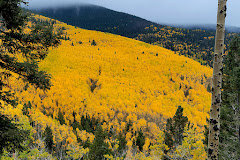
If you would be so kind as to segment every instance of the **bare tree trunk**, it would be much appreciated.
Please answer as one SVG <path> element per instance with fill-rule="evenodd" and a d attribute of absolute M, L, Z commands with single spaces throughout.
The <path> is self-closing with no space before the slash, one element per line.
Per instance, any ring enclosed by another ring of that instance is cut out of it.
<path fill-rule="evenodd" d="M 212 102 L 210 112 L 210 124 L 209 128 L 208 149 L 208 159 L 211 160 L 217 160 L 218 158 L 219 137 L 220 131 L 220 108 L 222 101 L 221 97 L 223 66 L 222 62 L 223 60 L 224 46 L 225 26 L 226 9 L 227 10 L 226 4 L 227 0 L 218 0 L 217 24 L 216 28 L 215 45 L 215 49 L 213 65 L 213 75 L 212 98 Z"/>

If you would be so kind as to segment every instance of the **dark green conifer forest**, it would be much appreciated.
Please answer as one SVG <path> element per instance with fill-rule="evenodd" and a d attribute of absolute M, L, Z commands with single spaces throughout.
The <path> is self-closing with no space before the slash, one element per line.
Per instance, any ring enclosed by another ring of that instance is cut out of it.
<path fill-rule="evenodd" d="M 240 100 L 240 45 L 240 37 L 238 36 L 231 41 L 229 54 L 225 57 L 223 70 L 224 74 L 223 79 L 223 104 L 221 110 L 221 114 L 220 118 L 221 120 L 220 143 L 220 160 L 226 159 L 230 159 L 237 160 L 240 158 Z"/>

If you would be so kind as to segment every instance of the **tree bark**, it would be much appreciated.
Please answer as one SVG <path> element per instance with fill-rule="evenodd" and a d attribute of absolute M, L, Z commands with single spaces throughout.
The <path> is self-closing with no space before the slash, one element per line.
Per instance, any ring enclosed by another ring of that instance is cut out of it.
<path fill-rule="evenodd" d="M 226 4 L 227 0 L 218 0 L 217 24 L 216 28 L 215 45 L 215 50 L 213 64 L 213 75 L 212 98 L 212 102 L 210 112 L 210 123 L 209 128 L 208 149 L 208 160 L 217 160 L 218 158 L 219 137 L 220 131 L 220 109 L 222 101 L 221 96 L 222 83 L 223 67 L 222 61 L 223 61 L 224 46 L 225 26 L 226 9 L 227 10 Z"/>

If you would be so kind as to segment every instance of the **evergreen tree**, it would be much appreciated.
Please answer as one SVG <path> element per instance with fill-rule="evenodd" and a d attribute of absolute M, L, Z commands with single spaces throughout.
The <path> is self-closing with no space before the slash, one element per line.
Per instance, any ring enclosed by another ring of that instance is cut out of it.
<path fill-rule="evenodd" d="M 173 118 L 174 124 L 174 130 L 175 134 L 174 135 L 175 143 L 178 144 L 182 144 L 183 135 L 184 129 L 188 121 L 188 120 L 187 116 L 183 116 L 183 108 L 180 106 L 179 106 Z"/>
<path fill-rule="evenodd" d="M 83 130 L 85 130 L 90 133 L 93 133 L 94 132 L 93 128 L 93 124 L 92 121 L 88 115 L 84 116 L 82 116 L 81 121 L 81 125 Z"/>
<path fill-rule="evenodd" d="M 172 118 L 168 118 L 170 119 L 167 119 L 166 129 L 164 130 L 165 136 L 164 135 L 165 139 L 165 141 L 164 139 L 166 145 L 170 148 L 169 149 L 173 148 L 174 143 L 173 136 L 174 129 L 173 126 Z"/>
<path fill-rule="evenodd" d="M 223 71 L 224 75 L 223 80 L 223 102 L 220 119 L 221 120 L 220 145 L 219 159 L 225 159 L 240 160 L 240 101 L 240 46 L 240 37 L 235 37 L 232 41 L 230 45 L 230 50 L 224 61 L 225 65 Z"/>
<path fill-rule="evenodd" d="M 24 0 L 0 0 L 0 66 L 1 70 L 0 75 L 0 99 L 15 106 L 16 100 L 14 99 L 12 91 L 7 87 L 5 80 L 10 77 L 13 73 L 17 74 L 20 78 L 41 89 L 49 89 L 51 85 L 50 82 L 50 75 L 49 75 L 43 71 L 39 71 L 38 62 L 46 57 L 49 46 L 55 46 L 60 43 L 59 38 L 61 33 L 54 34 L 53 30 L 53 26 L 33 24 L 29 33 L 24 33 L 24 30 L 29 14 L 20 7 L 21 3 L 26 4 L 28 3 Z M 0 153 L 5 149 L 12 151 L 16 149 L 22 149 L 21 143 L 29 136 L 26 136 L 26 132 L 20 129 L 6 117 L 0 114 Z M 22 57 L 20 61 L 18 57 Z"/>
<path fill-rule="evenodd" d="M 61 125 L 65 124 L 65 121 L 64 116 L 60 110 L 60 108 L 58 114 L 58 119 Z"/>
<path fill-rule="evenodd" d="M 204 137 L 203 144 L 205 145 L 205 149 L 207 152 L 208 139 L 209 133 L 209 129 L 208 125 L 206 125 L 204 125 Z M 209 124 L 209 119 L 207 118 L 206 120 L 207 124 Z"/>
<path fill-rule="evenodd" d="M 23 105 L 23 110 L 22 108 L 23 115 L 25 115 L 29 116 L 28 109 L 31 109 L 32 105 L 31 106 L 30 100 L 28 103 Z"/>
<path fill-rule="evenodd" d="M 55 35 L 53 32 L 53 26 L 35 24 L 34 23 L 30 33 L 24 33 L 24 30 L 27 19 L 27 12 L 25 12 L 20 8 L 20 4 L 24 0 L 12 0 L 8 1 L 0 1 L 0 11 L 1 23 L 2 25 L 0 30 L 1 36 L 0 34 L 1 45 L 0 50 L 1 54 L 0 57 L 1 61 L 0 66 L 3 69 L 7 70 L 9 72 L 1 72 L 2 76 L 7 74 L 11 77 L 11 72 L 18 74 L 22 78 L 32 84 L 33 84 L 42 89 L 47 89 L 51 86 L 50 83 L 50 76 L 43 71 L 38 71 L 38 62 L 46 57 L 48 48 L 51 46 L 55 46 L 59 44 L 60 33 Z M 0 92 L 1 99 L 2 99 L 8 102 L 11 102 L 7 92 Z M 20 55 L 27 60 L 23 62 L 18 59 L 16 55 Z M 5 83 L 1 79 L 0 88 L 5 87 Z"/>
<path fill-rule="evenodd" d="M 45 145 L 46 148 L 49 154 L 50 153 L 51 155 L 52 152 L 54 143 L 53 142 L 53 136 L 51 128 L 48 126 L 47 126 L 43 134 Z"/>
<path fill-rule="evenodd" d="M 88 115 L 84 116 L 82 116 L 81 119 L 81 130 L 85 130 L 90 133 L 94 133 L 94 128 L 96 128 L 99 122 L 99 120 L 93 117 L 92 118 Z"/>
<path fill-rule="evenodd" d="M 145 143 L 145 135 L 144 137 L 143 133 L 141 129 L 138 133 L 138 136 L 136 140 L 136 146 L 138 146 L 139 150 L 142 151 L 143 149 L 143 147 Z"/>
<path fill-rule="evenodd" d="M 89 155 L 89 159 L 92 160 L 102 160 L 104 159 L 104 155 L 108 154 L 110 155 L 111 153 L 109 149 L 108 148 L 108 144 L 107 144 L 104 142 L 106 135 L 103 130 L 100 124 L 98 124 L 94 135 L 95 135 L 95 139 L 94 140 L 90 146 Z"/>
<path fill-rule="evenodd" d="M 125 137 L 121 132 L 118 136 L 118 138 L 117 138 L 119 142 L 119 146 L 118 151 L 122 156 L 123 153 L 125 149 L 126 151 L 126 148 L 127 142 Z"/>
<path fill-rule="evenodd" d="M 77 128 L 81 130 L 82 130 L 80 123 L 77 121 L 76 120 L 76 114 L 77 113 L 73 112 L 73 117 L 74 119 L 72 124 L 71 125 L 73 128 L 75 132 Z"/>
<path fill-rule="evenodd" d="M 94 39 L 91 43 L 91 45 L 96 46 L 97 44 L 95 40 Z"/>
<path fill-rule="evenodd" d="M 25 131 L 20 129 L 5 116 L 4 115 L 0 115 L 0 159 L 4 149 L 10 152 L 14 152 L 16 149 L 19 150 L 23 150 L 24 148 L 22 144 L 22 142 L 26 140 L 28 136 L 27 135 L 29 134 L 28 131 Z"/>
<path fill-rule="evenodd" d="M 184 129 L 186 125 L 188 122 L 188 118 L 185 116 L 183 116 L 183 108 L 180 106 L 178 106 L 178 108 L 173 118 L 171 118 L 167 119 L 167 122 L 165 132 L 164 130 L 165 136 L 165 144 L 171 149 L 177 147 L 177 146 L 182 144 Z"/>

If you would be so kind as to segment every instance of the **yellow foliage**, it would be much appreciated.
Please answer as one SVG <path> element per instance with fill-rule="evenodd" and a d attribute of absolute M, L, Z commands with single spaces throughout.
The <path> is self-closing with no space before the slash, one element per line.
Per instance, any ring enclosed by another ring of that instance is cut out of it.
<path fill-rule="evenodd" d="M 94 135 L 91 133 L 89 133 L 84 130 L 80 131 L 78 128 L 76 129 L 77 135 L 83 142 L 86 142 L 88 139 L 91 143 L 94 139 Z"/>
<path fill-rule="evenodd" d="M 169 149 L 168 147 L 164 142 L 164 133 L 161 131 L 157 140 L 157 143 L 154 145 L 150 147 L 151 151 L 150 157 L 152 157 L 154 159 L 162 159 L 164 155 L 164 151 Z"/>
<path fill-rule="evenodd" d="M 148 152 L 150 144 L 150 142 L 149 138 L 146 138 L 145 143 L 143 147 L 143 150 L 146 152 Z"/>
<path fill-rule="evenodd" d="M 10 86 L 22 104 L 30 102 L 33 108 L 29 112 L 32 119 L 39 127 L 42 132 L 48 124 L 52 130 L 54 142 L 56 145 L 66 140 L 70 144 L 75 144 L 77 139 L 70 125 L 74 122 L 73 112 L 76 113 L 75 120 L 80 123 L 82 116 L 88 115 L 103 122 L 103 130 L 110 130 L 112 126 L 117 133 L 123 132 L 130 121 L 132 124 L 126 134 L 127 145 L 132 147 L 132 141 L 134 137 L 133 133 L 141 128 L 146 136 L 148 143 L 155 143 L 159 133 L 161 133 L 166 119 L 173 116 L 180 104 L 184 109 L 184 116 L 188 116 L 188 119 L 198 127 L 199 132 L 203 130 L 211 103 L 210 94 L 207 92 L 206 87 L 212 73 L 210 68 L 203 66 L 199 63 L 183 56 L 176 55 L 171 51 L 157 46 L 151 45 L 135 40 L 111 34 L 77 28 L 58 21 L 54 25 L 55 28 L 66 28 L 65 34 L 71 40 L 62 40 L 61 44 L 58 48 L 52 49 L 44 61 L 39 63 L 41 70 L 45 70 L 52 75 L 52 81 L 53 85 L 49 91 L 41 91 L 29 85 L 27 89 L 23 91 L 24 82 L 12 79 Z M 77 130 L 77 135 L 84 141 L 88 140 L 93 141 L 94 135 L 84 131 Z M 63 114 L 66 125 L 60 125 L 57 120 L 59 109 Z M 8 113 L 13 113 L 19 116 L 18 110 L 9 109 Z M 36 18 L 50 20 L 48 18 L 41 16 L 36 16 Z M 98 44 L 94 46 L 91 44 L 93 40 Z"/>
<path fill-rule="evenodd" d="M 75 145 L 70 144 L 69 146 L 68 144 L 67 151 L 68 149 L 67 154 L 68 159 L 80 159 L 89 152 L 89 149 L 88 148 L 84 149 L 81 145 L 80 147 L 79 144 L 73 144 Z"/>
<path fill-rule="evenodd" d="M 206 154 L 203 142 L 203 136 L 195 131 L 196 130 L 192 128 L 188 129 L 186 126 L 184 136 L 185 136 L 183 140 L 182 145 L 178 146 L 174 152 L 169 154 L 170 157 L 174 159 L 184 159 L 199 160 L 203 160 L 207 159 L 207 154 Z"/>

